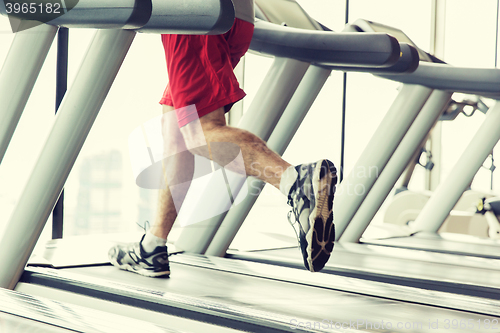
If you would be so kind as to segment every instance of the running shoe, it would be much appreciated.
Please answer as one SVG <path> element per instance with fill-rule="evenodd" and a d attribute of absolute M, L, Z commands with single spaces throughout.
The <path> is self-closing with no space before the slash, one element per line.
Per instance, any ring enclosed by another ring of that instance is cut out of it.
<path fill-rule="evenodd" d="M 109 250 L 108 255 L 111 264 L 123 270 L 126 270 L 137 273 L 144 276 L 153 277 L 168 276 L 170 272 L 168 256 L 168 251 L 166 246 L 157 246 L 152 252 L 148 253 L 142 247 L 141 243 L 144 238 L 144 235 L 140 242 L 121 245 L 116 245 Z"/>
<path fill-rule="evenodd" d="M 298 173 L 297 179 L 290 191 L 288 197 L 288 203 L 292 208 L 288 215 L 288 219 L 296 233 L 302 253 L 305 267 L 312 272 L 316 272 L 321 270 L 327 262 L 334 247 L 335 233 L 333 221 L 333 202 L 335 190 L 335 186 L 337 182 L 336 169 L 334 165 L 331 161 L 324 159 L 315 163 L 307 164 L 302 164 L 295 167 Z"/>

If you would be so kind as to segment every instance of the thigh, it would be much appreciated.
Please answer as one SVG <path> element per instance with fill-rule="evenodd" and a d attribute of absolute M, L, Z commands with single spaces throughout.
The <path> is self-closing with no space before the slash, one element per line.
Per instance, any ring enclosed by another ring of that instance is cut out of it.
<path fill-rule="evenodd" d="M 161 120 L 163 143 L 163 150 L 164 158 L 188 150 L 183 136 L 179 129 L 178 124 L 177 118 L 174 107 L 166 105 L 163 105 L 162 116 Z"/>

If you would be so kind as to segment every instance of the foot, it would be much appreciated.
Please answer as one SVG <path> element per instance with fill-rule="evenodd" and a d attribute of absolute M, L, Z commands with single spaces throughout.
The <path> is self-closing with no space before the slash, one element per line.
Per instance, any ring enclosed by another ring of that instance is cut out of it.
<path fill-rule="evenodd" d="M 290 191 L 288 198 L 288 204 L 293 207 L 288 216 L 289 220 L 296 232 L 302 253 L 305 267 L 312 272 L 320 271 L 324 266 L 328 260 L 333 249 L 335 237 L 335 233 L 333 221 L 333 201 L 335 190 L 335 186 L 337 182 L 336 169 L 331 161 L 325 159 L 315 163 L 299 165 L 295 167 L 298 173 L 297 179 Z M 290 220 L 292 212 L 295 218 L 294 221 Z"/>
<path fill-rule="evenodd" d="M 144 276 L 153 277 L 168 276 L 170 273 L 167 246 L 157 246 L 152 252 L 148 253 L 142 247 L 141 243 L 144 238 L 144 235 L 140 242 L 123 245 L 116 245 L 109 250 L 108 255 L 111 264 L 121 269 L 137 273 Z"/>

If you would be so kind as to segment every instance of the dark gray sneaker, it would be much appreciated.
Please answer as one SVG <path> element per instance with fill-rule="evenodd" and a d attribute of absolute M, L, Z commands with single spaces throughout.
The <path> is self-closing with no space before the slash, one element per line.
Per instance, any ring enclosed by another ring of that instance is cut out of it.
<path fill-rule="evenodd" d="M 144 276 L 151 277 L 169 276 L 170 272 L 168 256 L 168 251 L 166 246 L 157 246 L 154 251 L 149 253 L 145 252 L 141 244 L 141 243 L 144 238 L 144 235 L 140 242 L 122 245 L 116 245 L 109 250 L 108 255 L 111 264 L 123 270 L 126 270 L 137 273 Z"/>
<path fill-rule="evenodd" d="M 316 272 L 321 270 L 327 262 L 334 247 L 335 233 L 333 221 L 333 202 L 335 190 L 335 186 L 337 182 L 336 169 L 334 165 L 331 161 L 324 159 L 315 163 L 299 165 L 295 167 L 298 173 L 297 179 L 290 191 L 288 198 L 288 204 L 293 208 L 288 215 L 289 221 L 294 229 L 298 238 L 304 261 L 305 268 L 312 272 Z M 290 219 L 293 212 L 294 220 Z"/>

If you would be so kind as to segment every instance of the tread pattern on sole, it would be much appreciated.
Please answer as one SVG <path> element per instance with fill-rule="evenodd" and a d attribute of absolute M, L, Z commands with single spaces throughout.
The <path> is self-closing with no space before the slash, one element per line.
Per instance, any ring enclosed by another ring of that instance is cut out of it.
<path fill-rule="evenodd" d="M 320 177 L 320 189 L 318 189 L 318 196 L 316 199 L 316 206 L 314 212 L 311 217 L 313 226 L 313 233 L 311 241 L 311 258 L 309 259 L 312 265 L 309 270 L 316 272 L 322 269 L 329 259 L 330 255 L 333 250 L 335 237 L 335 230 L 333 220 L 333 202 L 335 191 L 335 186 L 337 182 L 336 168 L 332 162 L 328 160 L 323 160 L 321 166 Z"/>

